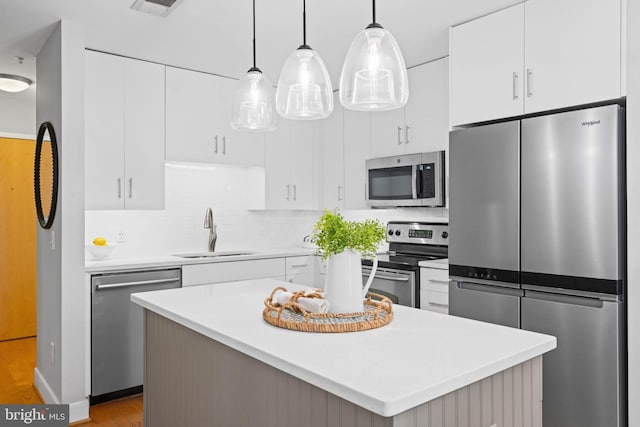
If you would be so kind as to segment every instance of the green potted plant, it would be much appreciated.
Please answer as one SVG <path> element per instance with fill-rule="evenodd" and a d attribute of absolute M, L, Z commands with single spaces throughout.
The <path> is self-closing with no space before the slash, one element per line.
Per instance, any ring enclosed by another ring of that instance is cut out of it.
<path fill-rule="evenodd" d="M 363 311 L 363 302 L 377 268 L 377 260 L 375 256 L 378 246 L 385 239 L 385 228 L 378 220 L 348 221 L 338 212 L 325 211 L 314 227 L 312 240 L 318 247 L 318 252 L 327 262 L 327 273 L 325 281 L 325 297 L 330 303 L 329 313 L 347 313 Z M 363 289 L 361 261 L 362 256 L 373 258 L 373 267 L 367 282 Z"/>

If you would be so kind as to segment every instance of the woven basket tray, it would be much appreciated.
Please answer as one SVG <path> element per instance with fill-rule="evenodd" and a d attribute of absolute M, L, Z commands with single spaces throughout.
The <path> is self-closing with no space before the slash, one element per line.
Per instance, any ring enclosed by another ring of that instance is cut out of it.
<path fill-rule="evenodd" d="M 273 295 L 279 290 L 287 291 L 283 286 L 274 289 L 269 297 L 264 301 L 265 307 L 263 311 L 263 317 L 266 322 L 278 327 L 306 332 L 314 332 L 331 333 L 363 331 L 380 327 L 389 323 L 393 317 L 392 302 L 386 297 L 373 293 L 368 293 L 364 303 L 364 311 L 355 313 L 323 314 L 306 312 L 302 307 L 295 302 L 300 297 L 305 296 L 303 292 L 294 292 L 290 301 L 285 306 L 275 305 L 271 303 Z M 320 294 L 312 294 L 305 297 L 313 297 Z"/>

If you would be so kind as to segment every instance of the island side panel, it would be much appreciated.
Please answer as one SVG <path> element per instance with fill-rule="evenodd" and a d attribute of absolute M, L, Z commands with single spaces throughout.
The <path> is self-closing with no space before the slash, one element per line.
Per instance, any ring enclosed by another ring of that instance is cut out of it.
<path fill-rule="evenodd" d="M 147 427 L 174 427 L 178 425 L 232 427 L 236 426 L 293 427 L 305 426 L 322 427 L 344 426 L 363 427 L 490 427 L 482 421 L 499 420 L 498 427 L 521 426 L 541 427 L 541 356 L 527 362 L 393 417 L 383 417 L 327 392 L 145 309 L 144 418 Z M 518 371 L 518 385 L 514 388 L 514 368 Z M 524 384 L 528 384 L 531 390 L 523 391 Z M 522 401 L 526 395 L 530 400 L 526 402 Z M 524 419 L 525 412 L 530 418 Z"/>
<path fill-rule="evenodd" d="M 397 415 L 393 417 L 393 427 L 493 427 L 542 427 L 542 355 L 448 394 L 444 396 Z"/>

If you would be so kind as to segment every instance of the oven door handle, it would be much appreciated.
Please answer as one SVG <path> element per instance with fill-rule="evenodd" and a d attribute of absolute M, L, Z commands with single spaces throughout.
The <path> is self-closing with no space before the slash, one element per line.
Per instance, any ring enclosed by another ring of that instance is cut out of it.
<path fill-rule="evenodd" d="M 390 276 L 385 275 L 375 274 L 374 278 L 379 279 L 388 280 L 402 282 L 408 282 L 410 279 L 408 277 Z M 365 274 L 363 273 L 362 277 L 369 277 L 369 274 Z"/>

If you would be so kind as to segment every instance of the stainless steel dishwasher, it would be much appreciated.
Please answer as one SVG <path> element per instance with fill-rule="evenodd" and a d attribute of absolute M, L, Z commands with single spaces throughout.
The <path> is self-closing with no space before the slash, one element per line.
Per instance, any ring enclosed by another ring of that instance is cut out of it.
<path fill-rule="evenodd" d="M 94 275 L 91 279 L 92 292 L 91 339 L 91 404 L 97 403 L 142 391 L 143 375 L 143 317 L 142 308 L 132 303 L 129 296 L 133 293 L 181 287 L 181 268 L 107 273 Z"/>

